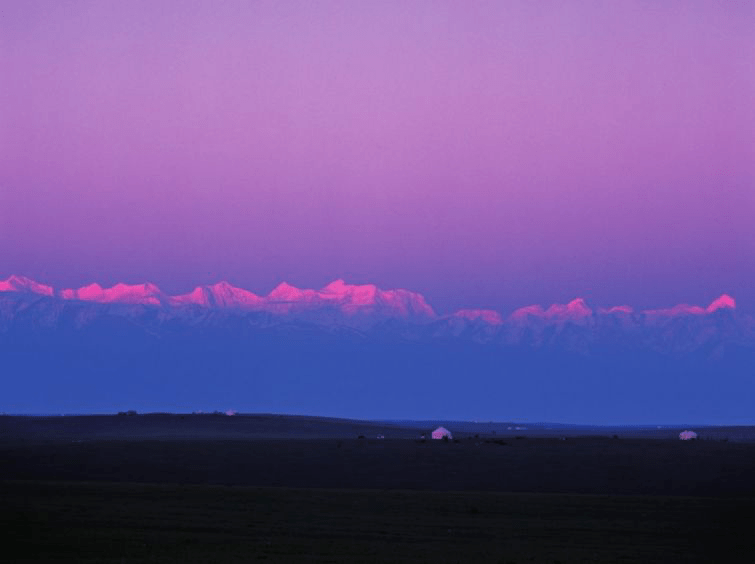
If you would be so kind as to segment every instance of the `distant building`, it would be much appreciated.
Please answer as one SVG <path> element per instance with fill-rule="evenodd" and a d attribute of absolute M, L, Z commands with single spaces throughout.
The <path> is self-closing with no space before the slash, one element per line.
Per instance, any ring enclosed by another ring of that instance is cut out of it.
<path fill-rule="evenodd" d="M 681 440 L 694 440 L 698 438 L 698 436 L 696 432 L 689 430 L 685 430 L 681 432 L 680 431 L 679 438 Z"/>
<path fill-rule="evenodd" d="M 453 438 L 451 432 L 445 428 L 441 426 L 434 430 L 431 435 L 432 439 L 441 439 L 445 438 L 449 439 L 449 440 Z"/>

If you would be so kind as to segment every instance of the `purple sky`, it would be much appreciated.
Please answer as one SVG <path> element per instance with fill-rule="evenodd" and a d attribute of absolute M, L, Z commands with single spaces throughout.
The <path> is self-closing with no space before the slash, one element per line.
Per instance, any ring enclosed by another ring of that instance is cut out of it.
<path fill-rule="evenodd" d="M 723 292 L 733 294 L 744 309 L 755 310 L 755 4 L 751 2 L 174 2 L 150 0 L 142 2 L 4 2 L 0 7 L 0 279 L 17 272 L 60 287 L 150 280 L 173 294 L 222 279 L 264 295 L 282 279 L 301 287 L 319 287 L 336 278 L 420 291 L 440 313 L 459 307 L 492 307 L 507 312 L 525 304 L 563 302 L 580 295 L 596 305 L 668 306 L 679 302 L 706 303 Z"/>

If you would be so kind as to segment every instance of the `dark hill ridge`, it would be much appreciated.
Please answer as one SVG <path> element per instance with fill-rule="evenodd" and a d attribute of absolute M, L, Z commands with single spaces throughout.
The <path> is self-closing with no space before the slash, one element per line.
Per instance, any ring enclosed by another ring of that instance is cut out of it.
<path fill-rule="evenodd" d="M 18 416 L 0 415 L 0 442 L 123 440 L 265 440 L 292 439 L 356 439 L 360 437 L 371 440 L 381 436 L 387 439 L 417 439 L 441 425 L 448 428 L 456 438 L 467 440 L 540 438 L 547 439 L 581 438 L 602 438 L 678 440 L 680 431 L 693 428 L 701 440 L 741 442 L 755 442 L 755 426 L 610 426 L 560 425 L 545 423 L 444 421 L 372 421 L 297 415 L 201 413 L 183 414 L 155 413 L 141 414 L 131 411 L 113 415 Z"/>
<path fill-rule="evenodd" d="M 44 441 L 137 440 L 153 439 L 168 440 L 188 440 L 201 439 L 224 440 L 311 439 L 352 439 L 362 436 L 373 439 L 380 435 L 396 438 L 415 439 L 421 433 L 414 427 L 388 423 L 308 416 L 261 414 L 247 414 L 203 413 L 181 414 L 124 412 L 118 415 L 11 416 L 0 416 L 0 441 Z"/>
<path fill-rule="evenodd" d="M 755 485 L 750 478 L 755 471 L 755 445 L 752 428 L 741 431 L 751 442 L 723 441 L 704 428 L 698 430 L 703 440 L 683 441 L 668 437 L 668 431 L 631 431 L 614 439 L 605 429 L 580 430 L 578 434 L 550 433 L 536 427 L 493 434 L 490 424 L 479 424 L 474 435 L 449 422 L 454 440 L 419 440 L 419 434 L 433 427 L 414 428 L 375 422 L 306 417 L 262 415 L 233 416 L 148 414 L 144 415 L 49 417 L 0 417 L 0 480 L 66 480 L 334 488 L 345 488 L 647 495 L 651 494 L 712 496 L 755 495 Z"/>

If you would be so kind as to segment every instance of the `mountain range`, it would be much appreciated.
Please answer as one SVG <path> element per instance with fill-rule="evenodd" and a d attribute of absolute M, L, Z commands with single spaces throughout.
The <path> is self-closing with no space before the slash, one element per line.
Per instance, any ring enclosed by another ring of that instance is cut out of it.
<path fill-rule="evenodd" d="M 383 290 L 373 285 L 351 285 L 339 279 L 318 290 L 297 288 L 283 282 L 264 297 L 221 281 L 178 296 L 167 295 L 153 284 L 103 286 L 92 284 L 76 289 L 57 289 L 18 275 L 0 282 L 0 370 L 0 412 L 85 412 L 130 409 L 176 410 L 219 409 L 383 418 L 518 418 L 580 423 L 731 422 L 752 421 L 750 406 L 755 396 L 755 318 L 737 310 L 735 299 L 723 294 L 705 307 L 683 304 L 664 309 L 637 311 L 628 306 L 592 308 L 580 298 L 564 304 L 524 306 L 507 316 L 492 310 L 465 309 L 439 316 L 421 295 L 404 289 Z"/>
<path fill-rule="evenodd" d="M 675 319 L 691 316 L 707 317 L 718 312 L 736 312 L 736 300 L 724 293 L 705 307 L 681 304 L 665 309 L 636 311 L 628 305 L 592 310 L 581 297 L 566 304 L 553 304 L 547 308 L 537 305 L 523 307 L 504 317 L 498 311 L 481 309 L 462 309 L 449 315 L 437 315 L 421 294 L 402 289 L 383 290 L 371 284 L 353 285 L 338 279 L 319 290 L 297 288 L 283 281 L 264 297 L 222 281 L 213 285 L 199 286 L 189 293 L 181 295 L 167 295 L 152 283 L 128 285 L 121 282 L 107 289 L 95 283 L 76 289 L 56 289 L 25 277 L 13 275 L 0 283 L 0 299 L 45 297 L 62 304 L 102 304 L 101 312 L 112 314 L 129 311 L 122 306 L 154 306 L 166 317 L 175 316 L 186 317 L 187 311 L 199 316 L 213 311 L 270 313 L 280 320 L 305 318 L 311 322 L 366 327 L 373 326 L 389 320 L 400 320 L 413 325 L 432 325 L 436 328 L 446 327 L 452 334 L 471 326 L 510 327 L 557 325 L 567 323 L 589 326 L 602 325 L 608 319 L 625 327 L 644 325 L 662 325 L 673 323 Z M 10 311 L 5 307 L 6 320 Z"/>

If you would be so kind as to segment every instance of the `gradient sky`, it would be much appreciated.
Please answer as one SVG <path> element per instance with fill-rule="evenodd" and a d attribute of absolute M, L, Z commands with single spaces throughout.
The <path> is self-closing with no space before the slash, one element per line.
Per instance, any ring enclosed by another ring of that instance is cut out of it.
<path fill-rule="evenodd" d="M 303 287 L 319 287 L 336 278 L 420 291 L 440 313 L 461 307 L 491 307 L 506 312 L 525 304 L 563 302 L 580 295 L 593 304 L 662 307 L 681 302 L 706 303 L 725 291 L 745 309 L 755 308 L 755 2 L 365 2 L 23 1 L 0 3 L 0 279 L 14 272 L 60 287 L 150 280 L 173 294 L 222 279 L 264 295 L 281 280 Z"/>

